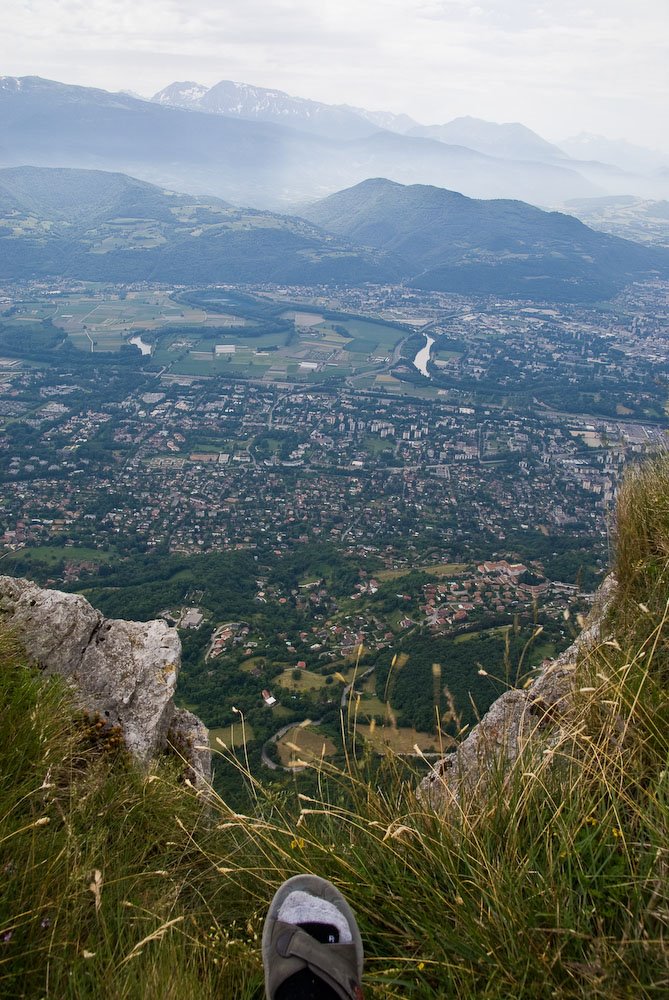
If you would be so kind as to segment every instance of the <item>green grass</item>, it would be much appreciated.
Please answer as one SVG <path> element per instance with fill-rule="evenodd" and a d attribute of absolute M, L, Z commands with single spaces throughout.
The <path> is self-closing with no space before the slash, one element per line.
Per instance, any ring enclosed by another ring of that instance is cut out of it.
<path fill-rule="evenodd" d="M 386 438 L 384 439 L 375 435 L 367 435 L 363 440 L 362 445 L 369 454 L 375 456 L 385 451 L 393 451 L 394 445 L 393 441 Z"/>
<path fill-rule="evenodd" d="M 318 690 L 325 686 L 326 680 L 324 676 L 302 668 L 287 668 L 275 679 L 275 683 L 290 691 L 313 691 Z M 294 670 L 300 671 L 297 679 L 293 679 L 293 674 Z"/>
<path fill-rule="evenodd" d="M 247 723 L 243 727 L 239 724 L 216 728 L 209 731 L 210 745 L 213 750 L 217 750 L 220 746 L 220 741 L 230 748 L 242 748 L 245 740 L 248 743 L 252 742 L 255 738 L 252 727 Z"/>
<path fill-rule="evenodd" d="M 381 570 L 376 573 L 376 578 L 382 581 L 398 580 L 409 575 L 413 572 L 419 572 L 424 573 L 438 577 L 442 577 L 446 578 L 455 576 L 467 568 L 467 564 L 457 563 L 441 563 L 428 566 L 415 566 L 391 570 Z"/>
<path fill-rule="evenodd" d="M 116 553 L 87 547 L 63 546 L 36 546 L 20 551 L 21 561 L 29 562 L 33 561 L 40 562 L 50 565 L 54 565 L 64 559 L 72 562 L 87 561 L 98 563 L 108 562 L 116 557 Z"/>

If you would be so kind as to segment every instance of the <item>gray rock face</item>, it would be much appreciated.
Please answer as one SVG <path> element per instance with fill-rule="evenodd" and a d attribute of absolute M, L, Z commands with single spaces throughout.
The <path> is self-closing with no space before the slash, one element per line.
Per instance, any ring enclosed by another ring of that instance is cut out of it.
<path fill-rule="evenodd" d="M 488 779 L 494 770 L 507 771 L 529 742 L 540 737 L 548 747 L 560 739 L 562 723 L 566 720 L 571 704 L 574 673 L 579 657 L 600 640 L 602 622 L 615 594 L 616 582 L 610 575 L 600 589 L 588 622 L 574 643 L 554 660 L 545 662 L 541 671 L 528 688 L 507 691 L 493 703 L 488 712 L 457 749 L 439 762 L 419 786 L 418 795 L 421 800 L 440 811 L 456 806 L 467 797 L 484 795 Z"/>
<path fill-rule="evenodd" d="M 0 617 L 14 633 L 31 660 L 47 673 L 61 675 L 71 684 L 82 707 L 121 726 L 127 748 L 143 763 L 165 747 L 168 731 L 175 718 L 174 693 L 181 661 L 181 644 L 177 631 L 162 621 L 143 623 L 107 619 L 81 596 L 40 588 L 30 581 L 0 576 Z M 188 745 L 207 746 L 208 734 L 202 723 L 189 713 L 180 722 L 180 734 Z M 211 770 L 201 750 L 191 763 L 200 778 Z M 186 739 L 187 723 L 193 726 L 192 738 Z"/>
<path fill-rule="evenodd" d="M 190 766 L 190 779 L 197 785 L 201 784 L 203 779 L 208 785 L 211 781 L 211 752 L 209 748 L 209 731 L 201 720 L 187 709 L 177 709 L 174 714 L 168 734 L 168 741 Z"/>

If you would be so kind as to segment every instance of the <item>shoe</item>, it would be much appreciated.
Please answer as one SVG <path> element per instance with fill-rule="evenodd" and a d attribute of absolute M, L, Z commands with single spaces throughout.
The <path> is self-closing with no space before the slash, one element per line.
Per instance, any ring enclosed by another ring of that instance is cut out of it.
<path fill-rule="evenodd" d="M 267 1000 L 279 1000 L 283 997 L 319 995 L 318 983 L 322 984 L 322 995 L 337 997 L 341 1000 L 362 1000 L 363 946 L 354 913 L 340 892 L 329 881 L 313 875 L 298 875 L 286 881 L 277 891 L 270 905 L 262 936 L 262 951 Z M 315 992 L 304 992 L 305 981 L 315 982 Z"/>

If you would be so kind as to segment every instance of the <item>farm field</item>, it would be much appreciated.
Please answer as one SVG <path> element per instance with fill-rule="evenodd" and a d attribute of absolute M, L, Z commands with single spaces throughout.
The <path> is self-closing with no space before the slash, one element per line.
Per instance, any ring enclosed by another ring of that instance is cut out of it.
<path fill-rule="evenodd" d="M 116 552 L 80 546 L 53 545 L 43 545 L 17 550 L 16 555 L 26 566 L 32 562 L 40 562 L 54 567 L 63 560 L 70 562 L 81 562 L 104 563 L 116 558 Z"/>
<path fill-rule="evenodd" d="M 456 563 L 442 563 L 429 566 L 416 566 L 411 569 L 403 568 L 392 570 L 380 570 L 375 573 L 375 577 L 381 581 L 390 581 L 400 579 L 412 572 L 419 572 L 428 574 L 440 578 L 452 577 L 463 571 L 467 568 L 466 564 Z"/>
<path fill-rule="evenodd" d="M 301 759 L 308 761 L 318 760 L 325 756 L 332 756 L 336 751 L 335 745 L 330 738 L 322 734 L 315 727 L 295 726 L 290 730 L 278 741 L 277 746 L 280 760 L 284 766 L 290 766 L 291 762 Z"/>
<path fill-rule="evenodd" d="M 204 331 L 201 337 L 191 330 L 186 336 L 173 335 L 161 338 L 153 357 L 154 363 L 166 366 L 175 374 L 211 376 L 218 374 L 254 378 L 269 382 L 317 383 L 328 377 L 342 377 L 376 371 L 407 332 L 401 328 L 343 317 L 328 321 L 320 313 L 295 310 L 288 310 L 280 314 L 279 320 L 294 324 L 294 330 L 281 329 L 255 333 L 250 328 L 247 334 L 238 322 L 228 335 L 221 334 L 214 339 Z"/>
<path fill-rule="evenodd" d="M 19 304 L 7 323 L 20 330 L 37 323 L 62 329 L 72 345 L 84 352 L 117 352 L 134 337 L 140 336 L 144 353 L 151 353 L 151 366 L 163 369 L 165 375 L 203 377 L 220 375 L 255 379 L 269 382 L 314 384 L 330 378 L 369 378 L 369 387 L 401 393 L 404 385 L 382 370 L 390 363 L 395 347 L 408 335 L 405 328 L 342 315 L 327 319 L 322 313 L 296 309 L 281 310 L 249 296 L 210 294 L 190 295 L 162 290 L 119 291 L 90 284 L 82 292 L 35 296 Z"/>
<path fill-rule="evenodd" d="M 175 301 L 167 291 L 117 293 L 92 287 L 81 293 L 42 297 L 21 303 L 16 312 L 8 321 L 11 325 L 19 328 L 27 323 L 48 321 L 65 332 L 75 347 L 88 351 L 117 351 L 128 339 L 139 331 L 163 330 L 172 326 L 211 328 L 253 326 L 252 321 L 228 312 L 197 308 Z"/>
<path fill-rule="evenodd" d="M 422 752 L 440 751 L 439 739 L 433 734 L 422 733 L 412 728 L 399 728 L 387 725 L 383 726 L 378 725 L 358 724 L 356 730 L 362 737 L 372 745 L 377 752 L 391 754 L 414 754 L 416 744 Z"/>
<path fill-rule="evenodd" d="M 316 674 L 306 669 L 298 668 L 287 668 L 275 679 L 275 683 L 279 685 L 283 688 L 292 691 L 309 691 L 318 690 L 326 685 L 326 678 L 320 674 Z M 299 677 L 293 679 L 293 674 L 295 670 L 299 670 Z"/>
<path fill-rule="evenodd" d="M 240 723 L 234 725 L 211 729 L 209 732 L 209 744 L 212 749 L 221 752 L 223 749 L 217 741 L 219 740 L 223 743 L 230 749 L 242 748 L 244 744 L 244 733 L 248 744 L 255 739 L 252 727 L 246 723 L 243 729 Z M 214 755 L 213 763 L 216 764 L 216 756 Z"/>

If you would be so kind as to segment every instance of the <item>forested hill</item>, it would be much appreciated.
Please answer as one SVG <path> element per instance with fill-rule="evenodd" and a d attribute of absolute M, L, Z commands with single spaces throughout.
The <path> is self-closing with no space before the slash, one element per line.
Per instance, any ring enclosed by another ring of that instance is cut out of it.
<path fill-rule="evenodd" d="M 574 217 L 556 212 L 546 212 L 518 200 L 474 200 L 456 192 L 426 185 L 405 186 L 379 177 L 337 193 L 302 210 L 304 217 L 326 230 L 355 243 L 394 253 L 405 261 L 412 285 L 426 289 L 534 295 L 543 293 L 556 298 L 603 297 L 615 287 L 648 274 L 669 275 L 669 252 L 661 248 L 650 248 L 592 230 Z"/>
<path fill-rule="evenodd" d="M 246 282 L 277 282 L 392 281 L 400 275 L 400 265 L 389 253 L 353 247 L 345 240 L 326 234 L 305 220 L 252 209 L 237 209 L 216 198 L 179 194 L 118 173 L 60 168 L 17 167 L 0 170 L 0 278 L 17 279 L 46 276 L 65 276 L 79 279 L 132 282 L 146 280 L 189 283 Z"/>
<path fill-rule="evenodd" d="M 421 289 L 563 301 L 605 300 L 630 281 L 669 274 L 669 249 L 651 248 L 595 231 L 568 215 L 545 212 L 519 201 L 477 201 L 452 191 L 421 185 L 408 187 L 383 179 L 371 180 L 332 196 L 304 210 L 305 218 L 231 206 L 217 198 L 179 194 L 118 173 L 57 168 L 18 167 L 0 170 L 0 278 L 69 277 L 77 279 L 132 282 L 145 280 L 210 284 L 225 282 L 316 284 L 404 283 Z"/>

